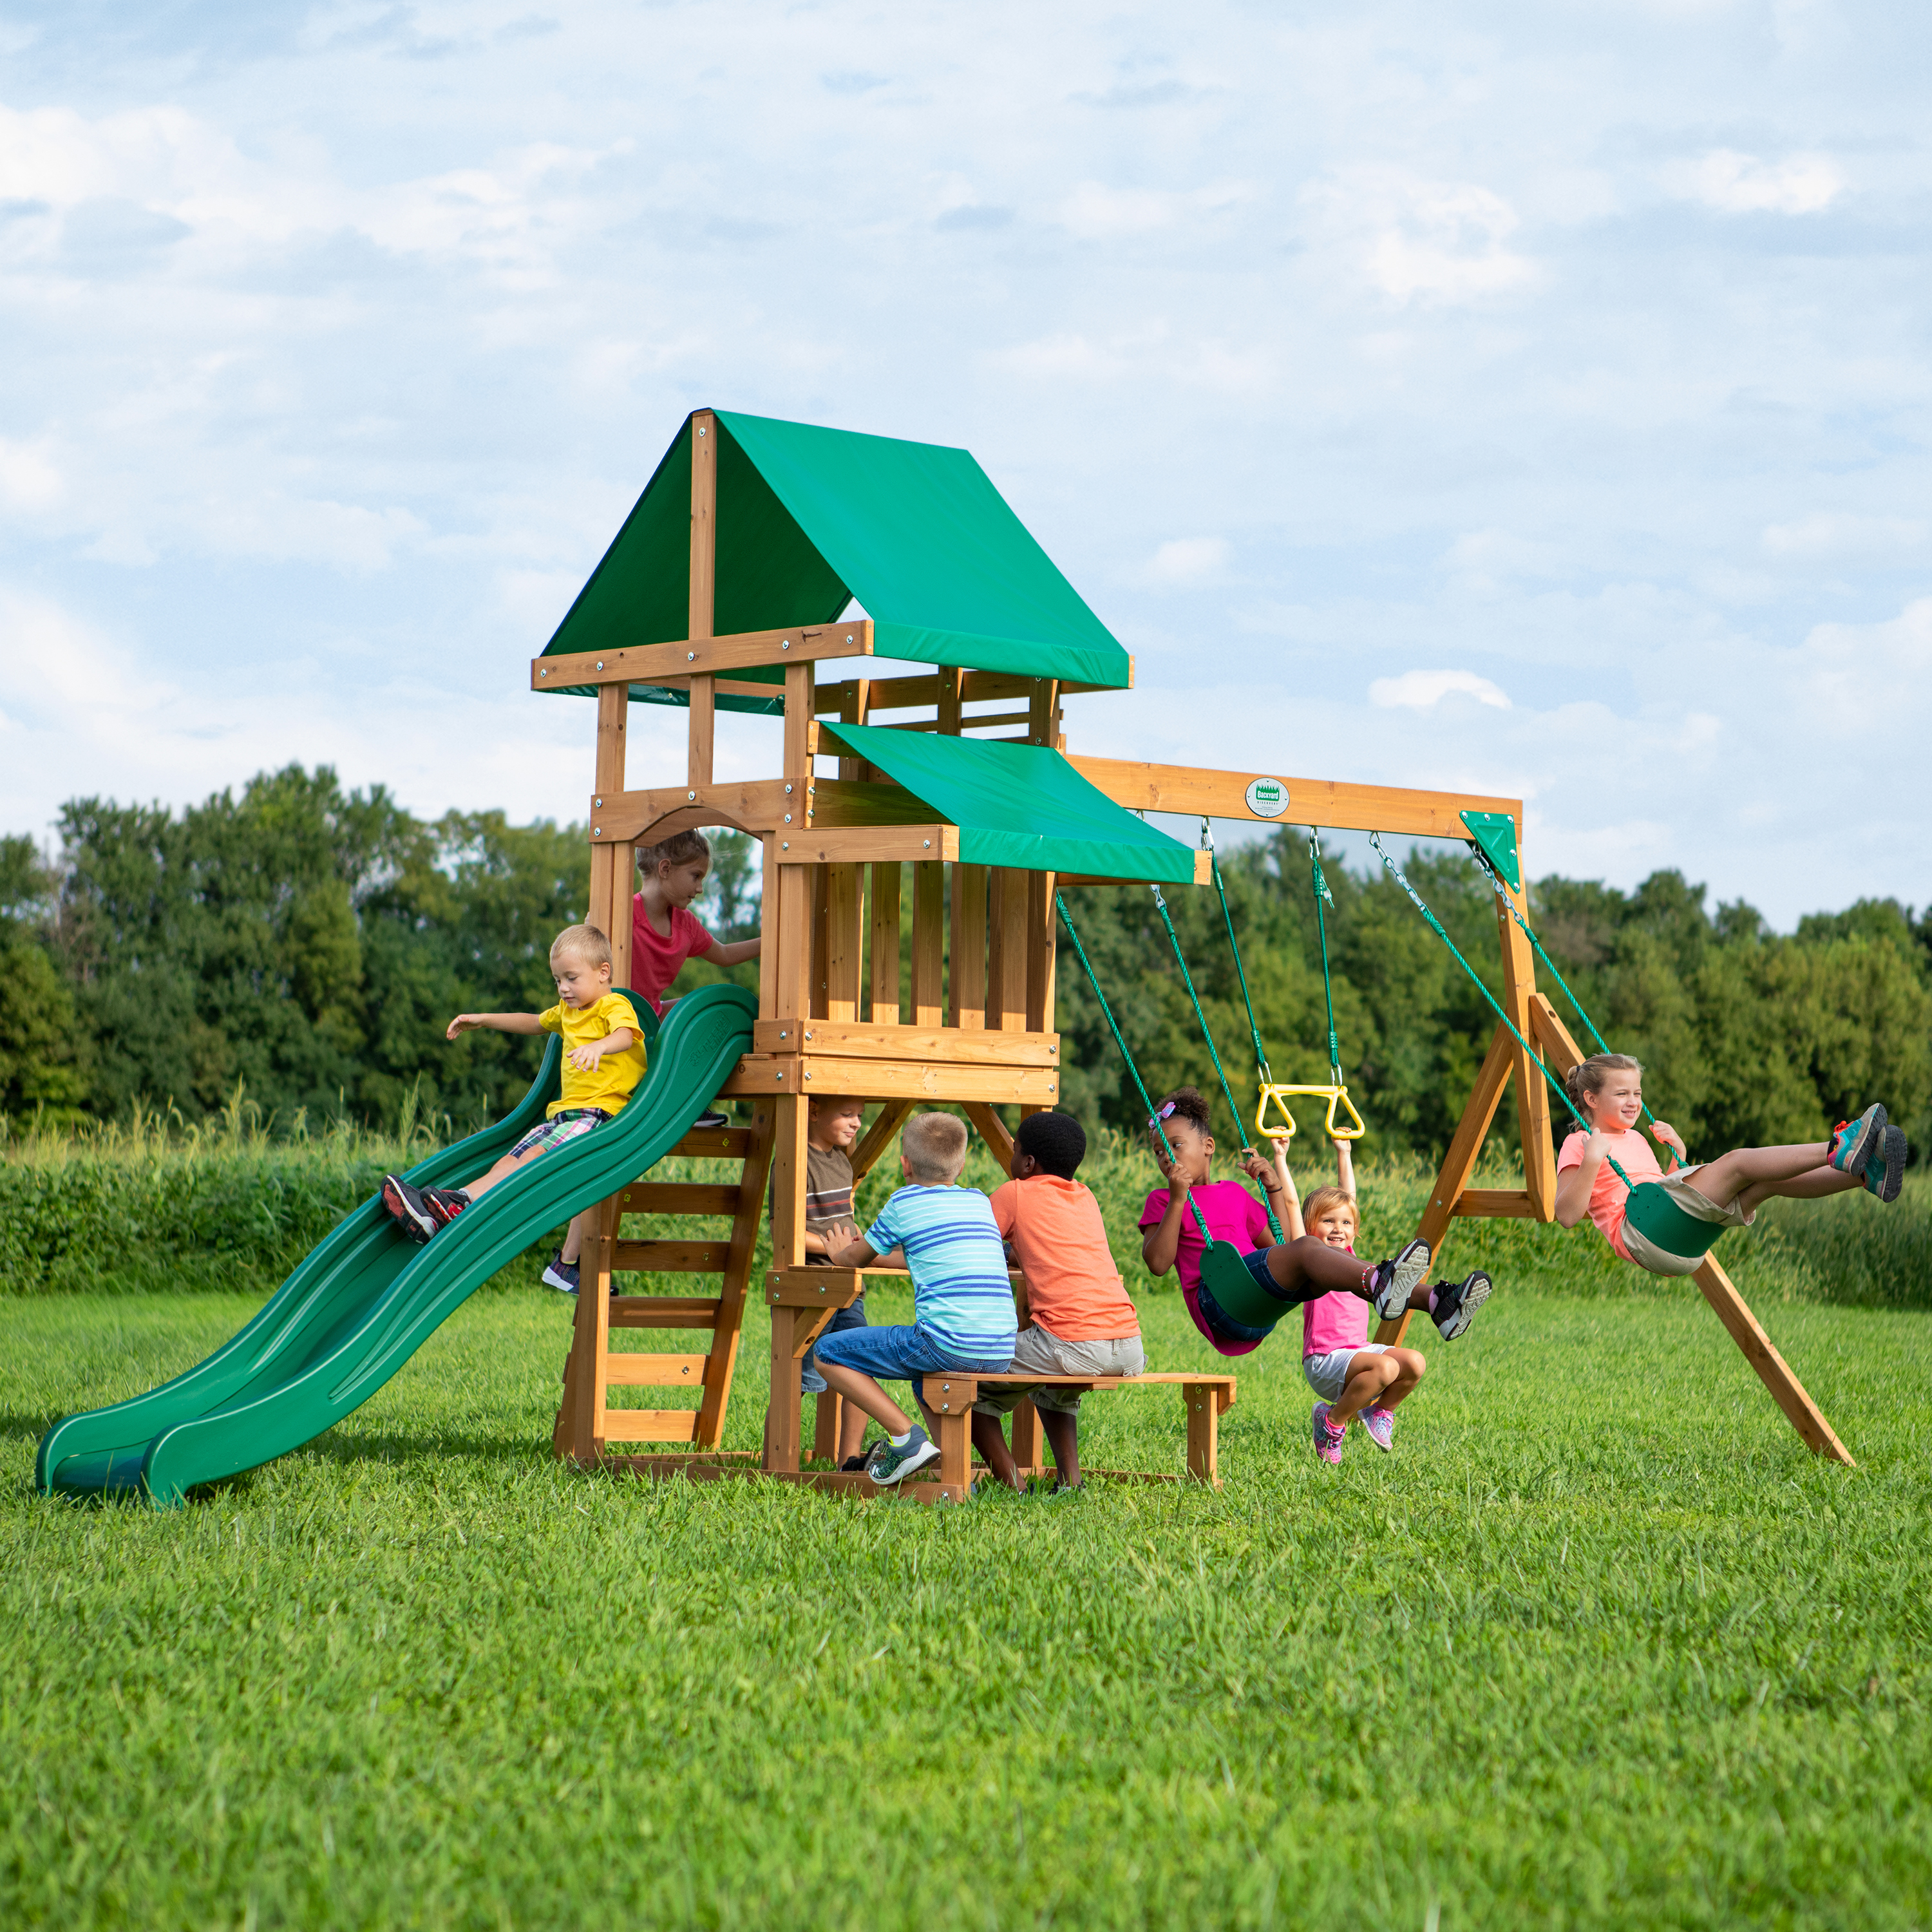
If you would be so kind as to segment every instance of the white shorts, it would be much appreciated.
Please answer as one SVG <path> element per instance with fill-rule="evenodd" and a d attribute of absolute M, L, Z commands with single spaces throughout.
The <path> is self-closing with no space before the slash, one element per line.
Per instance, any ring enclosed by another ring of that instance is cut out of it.
<path fill-rule="evenodd" d="M 1384 1353 L 1389 1345 L 1366 1341 L 1357 1347 L 1305 1356 L 1303 1363 L 1304 1375 L 1312 1390 L 1325 1401 L 1337 1401 L 1343 1394 L 1351 1362 L 1357 1354 Z"/>

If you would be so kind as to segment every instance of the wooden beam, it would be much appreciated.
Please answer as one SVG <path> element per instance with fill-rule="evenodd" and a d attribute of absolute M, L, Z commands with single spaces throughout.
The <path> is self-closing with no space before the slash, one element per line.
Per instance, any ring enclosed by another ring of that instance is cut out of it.
<path fill-rule="evenodd" d="M 900 1004 L 902 866 L 898 861 L 874 862 L 871 868 L 871 908 L 869 963 L 869 1020 L 874 1028 L 893 1028 L 898 1024 Z"/>
<path fill-rule="evenodd" d="M 825 829 L 814 826 L 778 838 L 780 866 L 818 864 L 920 862 L 955 859 L 958 849 L 959 828 L 947 823 L 927 823 L 916 824 Z"/>
<path fill-rule="evenodd" d="M 1692 1277 L 1796 1430 L 1814 1452 L 1847 1466 L 1856 1466 L 1854 1460 L 1772 1342 L 1720 1266 L 1708 1255 Z"/>
<path fill-rule="evenodd" d="M 916 1104 L 910 1100 L 887 1101 L 855 1146 L 850 1157 L 856 1184 L 879 1161 Z"/>
<path fill-rule="evenodd" d="M 814 864 L 809 868 L 811 920 L 808 1015 L 820 1018 L 826 1017 L 828 945 L 828 869 L 824 864 Z"/>
<path fill-rule="evenodd" d="M 856 1025 L 858 1019 L 862 964 L 863 928 L 862 868 L 857 864 L 834 864 L 826 867 L 826 988 L 825 1018 L 835 1024 Z"/>
<path fill-rule="evenodd" d="M 908 1099 L 938 1102 L 985 1100 L 1046 1108 L 1058 1103 L 1060 1078 L 1058 1068 L 1016 1066 L 998 1062 L 980 1065 L 963 1061 L 920 1064 L 841 1055 L 743 1056 L 719 1091 L 727 1097 L 830 1094 L 866 1100 Z"/>
<path fill-rule="evenodd" d="M 630 842 L 618 837 L 592 842 L 587 920 L 605 932 L 611 945 L 613 984 L 629 986 L 631 965 L 631 902 L 634 860 Z M 628 696 L 622 687 L 600 690 L 598 698 L 593 794 L 606 796 L 622 791 L 625 779 Z"/>
<path fill-rule="evenodd" d="M 1459 814 L 1465 809 L 1509 813 L 1516 820 L 1519 842 L 1522 831 L 1520 800 L 1479 795 L 1444 793 L 1071 755 L 1068 760 L 1107 796 L 1130 808 L 1266 823 L 1310 824 L 1326 828 L 1380 830 L 1386 834 L 1467 838 Z M 1287 787 L 1289 802 L 1280 814 L 1264 816 L 1248 807 L 1245 791 L 1255 778 L 1270 777 Z"/>
<path fill-rule="evenodd" d="M 678 818 L 699 825 L 727 824 L 756 835 L 782 830 L 795 805 L 782 778 L 746 782 L 706 783 L 627 792 L 618 786 L 595 790 L 590 803 L 592 844 L 626 841 L 654 844 L 668 834 L 667 821 Z M 797 807 L 797 824 L 804 824 L 804 807 Z"/>
<path fill-rule="evenodd" d="M 538 692 L 572 687 L 652 683 L 666 676 L 685 676 L 782 664 L 785 667 L 822 659 L 871 656 L 874 649 L 872 625 L 868 619 L 836 624 L 697 638 L 596 652 L 539 657 L 531 662 L 531 689 Z"/>
<path fill-rule="evenodd" d="M 1014 1150 L 1014 1138 L 992 1107 L 982 1102 L 968 1102 L 962 1106 L 962 1111 L 1004 1168 L 1010 1168 Z"/>
<path fill-rule="evenodd" d="M 706 1355 L 680 1355 L 653 1351 L 613 1352 L 607 1358 L 605 1373 L 608 1387 L 673 1386 L 700 1387 L 709 1359 Z"/>
<path fill-rule="evenodd" d="M 1554 1220 L 1556 1186 L 1555 1150 L 1552 1141 L 1551 1096 L 1544 1074 L 1531 1054 L 1512 1044 L 1526 1186 L 1541 1221 Z M 1537 997 L 1533 951 L 1508 905 L 1499 896 L 1496 901 L 1503 970 L 1504 1010 L 1526 1040 L 1534 1037 L 1532 1003 Z M 1516 909 L 1526 916 L 1526 900 L 1513 894 Z"/>
<path fill-rule="evenodd" d="M 1512 1071 L 1515 1048 L 1507 1028 L 1498 1024 L 1432 1190 L 1418 1231 L 1418 1237 L 1430 1244 L 1432 1266 L 1438 1261 L 1456 1204 L 1477 1163 L 1486 1137 Z M 1376 1339 L 1385 1343 L 1400 1342 L 1410 1318 L 1406 1310 L 1400 1317 L 1378 1324 Z"/>
<path fill-rule="evenodd" d="M 610 1268 L 619 1273 L 712 1273 L 722 1270 L 728 1258 L 728 1244 L 722 1242 L 669 1239 L 616 1240 Z"/>
<path fill-rule="evenodd" d="M 754 1109 L 749 1146 L 739 1183 L 736 1206 L 724 1272 L 718 1309 L 694 1440 L 700 1447 L 716 1447 L 722 1436 L 741 1336 L 749 1280 L 765 1205 L 775 1141 L 776 1103 L 766 1103 Z"/>
<path fill-rule="evenodd" d="M 716 548 L 718 436 L 714 412 L 700 410 L 692 418 L 691 518 L 687 628 L 692 640 L 710 640 L 715 633 Z M 712 779 L 715 742 L 716 692 L 712 674 L 697 670 L 690 679 L 688 728 L 688 788 L 708 786 Z"/>
<path fill-rule="evenodd" d="M 639 1182 L 623 1189 L 620 1197 L 622 1212 L 662 1214 L 728 1215 L 736 1213 L 740 1189 L 735 1184 L 676 1183 L 663 1184 Z"/>
<path fill-rule="evenodd" d="M 1026 1032 L 998 1035 L 950 1028 L 836 1022 L 828 1020 L 758 1022 L 754 1025 L 753 1051 L 760 1055 L 808 1052 L 890 1060 L 932 1061 L 1054 1067 L 1060 1064 L 1060 1042 L 1058 1035 Z"/>
<path fill-rule="evenodd" d="M 989 898 L 988 987 L 985 1018 L 988 1029 L 1003 1034 L 1020 1035 L 1028 1028 L 1029 873 L 1018 869 L 1001 868 L 992 874 L 997 894 Z"/>

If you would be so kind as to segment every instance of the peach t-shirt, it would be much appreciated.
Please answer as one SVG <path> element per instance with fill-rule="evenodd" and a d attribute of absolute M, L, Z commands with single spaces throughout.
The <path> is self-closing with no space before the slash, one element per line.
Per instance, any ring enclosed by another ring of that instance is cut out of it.
<path fill-rule="evenodd" d="M 1606 1154 L 1595 1175 L 1588 1208 L 1590 1216 L 1620 1258 L 1631 1259 L 1622 1232 L 1628 1189 L 1610 1164 L 1613 1157 L 1636 1184 L 1663 1178 L 1662 1168 L 1646 1140 L 1634 1128 L 1610 1138 Z M 1572 1133 L 1564 1142 L 1556 1164 L 1558 1174 L 1580 1168 L 1588 1138 L 1580 1130 Z"/>
<path fill-rule="evenodd" d="M 1063 1341 L 1087 1341 L 1132 1336 L 1140 1333 L 1137 1315 L 1111 1253 L 1098 1204 L 1089 1189 L 1076 1180 L 1038 1172 L 1024 1181 L 1010 1180 L 995 1190 L 990 1198 L 994 1220 L 1002 1236 L 1010 1242 L 1026 1282 L 1031 1320 Z"/>

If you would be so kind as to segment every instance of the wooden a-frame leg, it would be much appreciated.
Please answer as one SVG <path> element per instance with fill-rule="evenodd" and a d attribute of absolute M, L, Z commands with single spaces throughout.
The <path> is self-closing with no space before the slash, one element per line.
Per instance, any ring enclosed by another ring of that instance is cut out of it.
<path fill-rule="evenodd" d="M 1430 1244 L 1432 1268 L 1440 1258 L 1456 1203 L 1478 1162 L 1484 1143 L 1512 1072 L 1516 1049 L 1508 1028 L 1498 1024 L 1441 1167 L 1418 1231 L 1418 1237 Z M 1401 1342 L 1411 1318 L 1406 1310 L 1400 1318 L 1378 1324 L 1375 1340 L 1386 1345 Z"/>
<path fill-rule="evenodd" d="M 1692 1277 L 1796 1430 L 1813 1451 L 1848 1466 L 1856 1466 L 1853 1458 L 1773 1344 L 1720 1266 L 1708 1256 Z"/>
<path fill-rule="evenodd" d="M 1220 1487 L 1218 1474 L 1218 1424 L 1220 1411 L 1220 1390 L 1215 1384 L 1184 1384 L 1182 1387 L 1187 1431 L 1187 1466 L 1190 1476 L 1210 1486 Z"/>
<path fill-rule="evenodd" d="M 831 1460 L 836 1466 L 840 1428 L 842 1416 L 842 1399 L 836 1391 L 828 1390 L 814 1396 L 815 1405 L 813 1455 L 815 1460 Z"/>

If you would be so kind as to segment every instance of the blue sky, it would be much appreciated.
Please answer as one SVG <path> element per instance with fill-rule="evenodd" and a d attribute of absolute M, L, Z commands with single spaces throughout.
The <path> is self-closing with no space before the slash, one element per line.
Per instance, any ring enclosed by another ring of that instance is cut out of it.
<path fill-rule="evenodd" d="M 67 2 L 0 10 L 0 829 L 45 833 L 62 800 L 88 794 L 186 802 L 292 758 L 390 784 L 417 811 L 500 804 L 519 818 L 580 814 L 588 785 L 589 706 L 530 696 L 526 670 L 690 406 L 709 404 L 968 446 L 1138 662 L 1138 690 L 1069 706 L 1074 749 L 1523 796 L 1532 867 L 1630 883 L 1666 864 L 1789 923 L 1864 893 L 1932 898 L 1932 819 L 1912 803 L 1932 724 L 1932 494 L 1928 486 L 1928 14 L 1923 7 L 1732 0 L 1273 6 L 731 4 L 117 8 Z M 632 782 L 682 764 L 672 714 L 646 713 L 633 728 Z M 769 762 L 741 731 L 722 776 Z"/>

